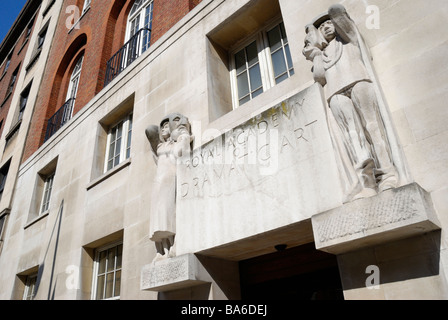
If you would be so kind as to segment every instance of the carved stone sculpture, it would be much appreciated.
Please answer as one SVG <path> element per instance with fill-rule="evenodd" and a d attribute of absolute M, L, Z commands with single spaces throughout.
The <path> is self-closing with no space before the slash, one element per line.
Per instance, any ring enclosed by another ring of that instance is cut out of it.
<path fill-rule="evenodd" d="M 179 159 L 190 154 L 193 137 L 191 134 L 191 127 L 187 117 L 177 113 L 173 113 L 165 117 L 161 122 L 160 127 L 155 125 L 150 125 L 145 131 L 147 137 L 149 141 L 154 158 L 157 165 L 157 169 L 151 198 L 150 219 L 150 239 L 155 242 L 157 253 L 156 259 L 165 258 L 175 256 L 174 244 L 176 231 L 176 164 Z"/>
<path fill-rule="evenodd" d="M 306 27 L 305 47 L 303 53 L 307 59 L 313 62 L 313 74 L 315 81 L 324 86 L 325 93 L 333 118 L 337 125 L 334 130 L 339 137 L 333 138 L 337 142 L 339 138 L 339 151 L 345 171 L 352 170 L 356 179 L 346 196 L 348 200 L 371 196 L 388 189 L 396 187 L 398 183 L 398 174 L 394 164 L 388 139 L 379 106 L 378 90 L 375 90 L 372 73 L 368 71 L 371 66 L 364 42 L 355 24 L 342 5 L 332 5 L 327 14 L 323 14 Z"/>

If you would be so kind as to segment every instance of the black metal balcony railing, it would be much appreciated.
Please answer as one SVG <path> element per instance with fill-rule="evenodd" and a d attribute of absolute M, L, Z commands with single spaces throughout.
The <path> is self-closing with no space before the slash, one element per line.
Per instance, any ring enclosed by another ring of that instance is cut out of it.
<path fill-rule="evenodd" d="M 72 99 L 67 100 L 63 106 L 48 120 L 45 138 L 44 142 L 45 141 L 47 141 L 52 136 L 67 122 L 71 119 L 75 98 L 70 98 Z"/>
<path fill-rule="evenodd" d="M 106 71 L 106 75 L 105 79 L 104 86 L 106 86 L 125 69 L 143 53 L 149 46 L 149 41 L 151 30 L 146 28 L 142 28 L 133 36 L 129 40 L 125 45 L 112 56 L 107 63 Z"/>

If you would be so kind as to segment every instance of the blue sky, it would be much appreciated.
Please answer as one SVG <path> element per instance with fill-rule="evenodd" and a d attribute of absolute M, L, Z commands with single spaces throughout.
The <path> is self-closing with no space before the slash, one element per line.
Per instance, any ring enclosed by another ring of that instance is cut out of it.
<path fill-rule="evenodd" d="M 7 33 L 12 26 L 15 20 L 24 6 L 27 0 L 1 0 L 0 23 L 0 42 L 2 42 Z"/>

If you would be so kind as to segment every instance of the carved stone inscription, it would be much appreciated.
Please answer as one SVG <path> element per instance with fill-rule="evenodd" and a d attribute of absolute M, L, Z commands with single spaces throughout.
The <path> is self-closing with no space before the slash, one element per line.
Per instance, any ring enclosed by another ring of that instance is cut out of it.
<path fill-rule="evenodd" d="M 190 157 L 182 160 L 177 169 L 177 217 L 179 254 L 195 251 L 270 230 L 309 218 L 314 214 L 341 205 L 342 195 L 331 139 L 328 130 L 326 114 L 321 89 L 318 85 L 314 85 L 267 110 L 236 127 L 223 133 L 211 130 L 202 134 L 206 137 L 210 132 L 215 138 L 200 148 L 195 149 Z"/>
<path fill-rule="evenodd" d="M 303 109 L 306 99 L 299 97 L 282 103 L 230 131 L 216 138 L 201 149 L 195 151 L 192 157 L 183 163 L 189 179 L 181 180 L 179 185 L 180 199 L 209 197 L 214 198 L 233 193 L 255 181 L 262 179 L 267 176 L 276 174 L 280 168 L 291 164 L 295 158 L 299 159 L 305 156 L 306 149 L 310 147 L 315 139 L 314 129 L 318 122 L 317 118 L 308 118 Z M 289 155 L 289 161 L 285 162 Z"/>

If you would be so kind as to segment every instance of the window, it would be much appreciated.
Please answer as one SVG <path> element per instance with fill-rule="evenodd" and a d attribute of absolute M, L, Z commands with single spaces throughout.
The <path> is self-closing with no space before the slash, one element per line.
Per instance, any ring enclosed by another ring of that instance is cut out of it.
<path fill-rule="evenodd" d="M 37 41 L 37 50 L 41 50 L 42 47 L 44 43 L 46 35 L 48 29 L 48 25 L 39 33 Z"/>
<path fill-rule="evenodd" d="M 6 217 L 7 215 L 5 214 L 1 216 L 0 217 L 0 243 L 3 239 L 3 230 L 5 225 Z M 1 244 L 0 246 L 0 253 L 1 251 Z"/>
<path fill-rule="evenodd" d="M 137 56 L 144 52 L 148 49 L 150 45 L 152 24 L 153 14 L 153 0 L 136 0 L 129 14 L 128 19 L 127 35 L 126 40 L 128 41 L 133 39 L 137 42 L 142 42 L 130 46 L 139 51 L 134 54 Z M 136 36 L 141 29 L 143 32 L 140 37 Z"/>
<path fill-rule="evenodd" d="M 11 77 L 9 85 L 7 90 L 6 97 L 10 95 L 14 89 L 14 88 L 16 82 L 19 69 L 20 66 L 16 68 Z"/>
<path fill-rule="evenodd" d="M 43 193 L 43 197 L 41 203 L 41 205 L 40 214 L 42 214 L 49 210 L 49 207 L 51 195 L 53 184 L 55 174 L 53 172 L 52 174 L 45 178 L 44 188 Z"/>
<path fill-rule="evenodd" d="M 130 153 L 132 133 L 132 113 L 131 113 L 116 124 L 109 130 L 107 140 L 107 145 L 105 167 L 105 172 L 113 168 L 122 162 L 130 157 Z"/>
<path fill-rule="evenodd" d="M 28 100 L 29 94 L 31 87 L 32 83 L 30 83 L 24 90 L 21 94 L 20 97 L 19 109 L 18 120 L 17 120 L 18 122 L 22 120 L 23 114 L 25 110 L 26 105 Z"/>
<path fill-rule="evenodd" d="M 231 55 L 231 70 L 233 103 L 235 108 L 251 100 L 265 91 L 293 75 L 294 71 L 292 63 L 288 41 L 283 22 L 281 22 L 273 27 L 265 29 L 259 32 L 243 45 L 234 50 Z"/>
<path fill-rule="evenodd" d="M 9 169 L 10 165 L 10 161 L 8 161 L 0 170 L 0 201 L 2 196 L 6 182 Z"/>
<path fill-rule="evenodd" d="M 58 158 L 57 157 L 51 161 L 44 167 L 40 169 L 36 176 L 33 194 L 32 194 L 28 218 L 25 227 L 31 224 L 49 214 L 51 208 L 51 204 L 52 198 L 54 194 L 53 190 L 57 167 Z"/>
<path fill-rule="evenodd" d="M 8 55 L 5 65 L 2 75 L 2 77 L 5 73 L 6 74 L 11 62 L 12 54 L 14 52 L 12 52 Z"/>
<path fill-rule="evenodd" d="M 112 299 L 119 299 L 120 295 L 121 281 L 122 259 L 123 244 L 119 243 L 97 250 L 95 255 L 92 300 Z"/>
<path fill-rule="evenodd" d="M 26 33 L 24 41 L 24 43 L 28 40 L 31 34 L 33 28 L 34 22 L 34 17 L 30 22 L 27 27 Z"/>
<path fill-rule="evenodd" d="M 75 99 L 77 94 L 79 83 L 82 68 L 83 60 L 84 56 L 81 56 L 78 60 L 75 66 L 71 75 L 68 89 L 67 94 L 66 101 L 70 100 L 71 99 Z"/>
<path fill-rule="evenodd" d="M 37 274 L 33 274 L 26 277 L 25 289 L 24 291 L 23 300 L 33 300 L 35 295 L 36 284 L 37 278 Z"/>

